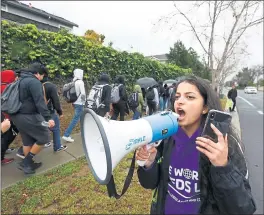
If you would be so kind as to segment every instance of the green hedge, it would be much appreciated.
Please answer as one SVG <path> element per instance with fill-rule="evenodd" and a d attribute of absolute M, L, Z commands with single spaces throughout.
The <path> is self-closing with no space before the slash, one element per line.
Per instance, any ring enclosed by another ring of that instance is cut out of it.
<path fill-rule="evenodd" d="M 153 77 L 159 80 L 163 80 L 173 78 L 191 73 L 191 69 L 182 69 L 175 65 L 169 64 L 163 64 L 156 61 L 145 58 L 142 54 L 136 53 L 120 52 L 110 47 L 106 47 L 101 45 L 96 45 L 79 36 L 73 35 L 64 30 L 57 33 L 39 30 L 33 24 L 19 25 L 4 20 L 1 23 L 1 50 L 2 70 L 7 69 L 18 69 L 26 66 L 35 60 L 39 60 L 48 66 L 51 77 L 62 79 L 66 77 L 72 77 L 73 68 L 80 68 L 84 69 L 85 73 L 84 77 L 89 83 L 93 83 L 98 77 L 101 72 L 108 72 L 112 79 L 117 75 L 121 74 L 125 76 L 127 83 L 132 84 L 140 77 L 148 76 Z"/>

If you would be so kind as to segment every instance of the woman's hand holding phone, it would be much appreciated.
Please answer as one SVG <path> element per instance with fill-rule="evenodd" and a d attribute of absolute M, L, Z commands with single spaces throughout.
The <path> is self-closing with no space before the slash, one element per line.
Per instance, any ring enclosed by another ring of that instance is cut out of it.
<path fill-rule="evenodd" d="M 227 135 L 224 137 L 222 133 L 212 124 L 211 123 L 211 127 L 214 132 L 217 136 L 218 142 L 216 143 L 209 139 L 204 137 L 198 137 L 196 140 L 196 144 L 199 146 L 195 147 L 202 153 L 206 155 L 212 164 L 212 165 L 217 166 L 226 166 L 228 162 L 228 144 Z"/>

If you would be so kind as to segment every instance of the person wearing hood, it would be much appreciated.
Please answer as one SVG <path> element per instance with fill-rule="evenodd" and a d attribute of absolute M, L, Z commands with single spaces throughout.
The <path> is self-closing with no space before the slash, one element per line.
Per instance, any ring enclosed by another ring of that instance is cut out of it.
<path fill-rule="evenodd" d="M 73 83 L 74 81 L 75 83 L 75 90 L 78 97 L 77 100 L 73 103 L 74 111 L 74 115 L 67 129 L 66 129 L 62 138 L 64 140 L 67 142 L 74 142 L 74 139 L 70 136 L 77 123 L 79 122 L 81 114 L 82 114 L 86 99 L 86 95 L 85 90 L 83 78 L 83 70 L 81 69 L 75 69 L 73 73 L 74 73 Z"/>
<path fill-rule="evenodd" d="M 35 163 L 33 159 L 41 150 L 45 144 L 50 142 L 49 128 L 52 128 L 55 124 L 51 117 L 50 113 L 45 102 L 44 97 L 42 85 L 40 81 L 43 79 L 45 73 L 49 73 L 48 72 L 47 68 L 43 65 L 37 62 L 32 64 L 27 68 L 22 70 L 21 73 L 19 88 L 19 94 L 20 100 L 22 104 L 18 112 L 14 115 L 10 115 L 11 119 L 17 127 L 20 133 L 22 139 L 23 145 L 23 149 L 25 157 L 23 161 L 20 163 L 18 168 L 24 171 L 25 174 L 31 174 L 35 173 L 35 170 L 40 167 L 43 163 Z M 48 126 L 43 124 L 44 121 L 48 122 Z"/>
<path fill-rule="evenodd" d="M 5 114 L 6 113 L 1 112 L 1 164 L 7 164 L 12 162 L 15 160 L 12 158 L 5 158 L 6 151 L 7 151 L 9 146 L 13 141 L 16 137 L 19 131 L 18 131 L 16 127 L 11 120 L 9 115 Z M 16 75 L 14 71 L 12 70 L 6 70 L 1 72 L 1 95 L 5 89 L 7 85 L 15 81 L 16 79 Z"/>
<path fill-rule="evenodd" d="M 133 118 L 131 119 L 135 120 L 138 119 L 142 116 L 143 110 L 144 101 L 142 91 L 140 85 L 135 85 L 134 88 L 133 92 L 137 94 L 138 100 L 138 104 L 139 104 L 137 108 L 131 111 L 135 112 L 134 113 Z"/>
<path fill-rule="evenodd" d="M 104 117 L 107 113 L 108 115 L 110 111 L 111 93 L 112 87 L 108 84 L 110 84 L 110 78 L 108 74 L 104 73 L 102 74 L 101 74 L 97 83 L 95 84 L 98 85 L 103 85 L 103 88 L 101 98 L 101 103 L 103 106 L 98 108 L 98 115 Z"/>
<path fill-rule="evenodd" d="M 125 80 L 123 76 L 118 76 L 115 80 L 115 85 L 113 86 L 118 86 L 119 91 L 119 95 L 120 99 L 117 103 L 112 103 L 113 111 L 113 116 L 110 118 L 113 120 L 117 120 L 117 119 L 120 113 L 120 121 L 124 121 L 125 114 L 127 110 L 127 101 L 128 99 L 125 86 Z"/>

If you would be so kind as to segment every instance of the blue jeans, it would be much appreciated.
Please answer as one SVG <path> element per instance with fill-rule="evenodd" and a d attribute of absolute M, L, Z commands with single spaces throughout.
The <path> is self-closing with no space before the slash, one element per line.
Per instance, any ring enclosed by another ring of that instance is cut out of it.
<path fill-rule="evenodd" d="M 160 97 L 159 100 L 159 105 L 160 111 L 164 111 L 164 101 L 163 97 Z"/>
<path fill-rule="evenodd" d="M 58 150 L 61 146 L 60 128 L 60 121 L 58 116 L 56 113 L 52 114 L 52 119 L 54 120 L 55 124 L 55 126 L 49 129 L 52 131 L 53 135 L 53 149 L 54 151 Z"/>
<path fill-rule="evenodd" d="M 73 104 L 74 108 L 74 114 L 73 118 L 68 127 L 64 133 L 65 138 L 66 137 L 69 137 L 72 132 L 72 131 L 78 122 L 79 122 L 81 114 L 82 114 L 83 110 L 83 107 L 85 106 L 81 105 Z"/>
<path fill-rule="evenodd" d="M 141 114 L 139 111 L 135 110 L 132 111 L 134 112 L 132 120 L 135 120 L 140 118 Z"/>

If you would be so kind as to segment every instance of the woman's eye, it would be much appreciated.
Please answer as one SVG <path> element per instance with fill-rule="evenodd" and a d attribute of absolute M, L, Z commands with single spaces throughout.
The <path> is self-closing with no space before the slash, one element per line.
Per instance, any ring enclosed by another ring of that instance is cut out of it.
<path fill-rule="evenodd" d="M 187 96 L 188 99 L 194 99 L 194 97 L 192 96 Z"/>
<path fill-rule="evenodd" d="M 179 96 L 175 96 L 175 99 L 178 100 L 179 98 Z"/>

